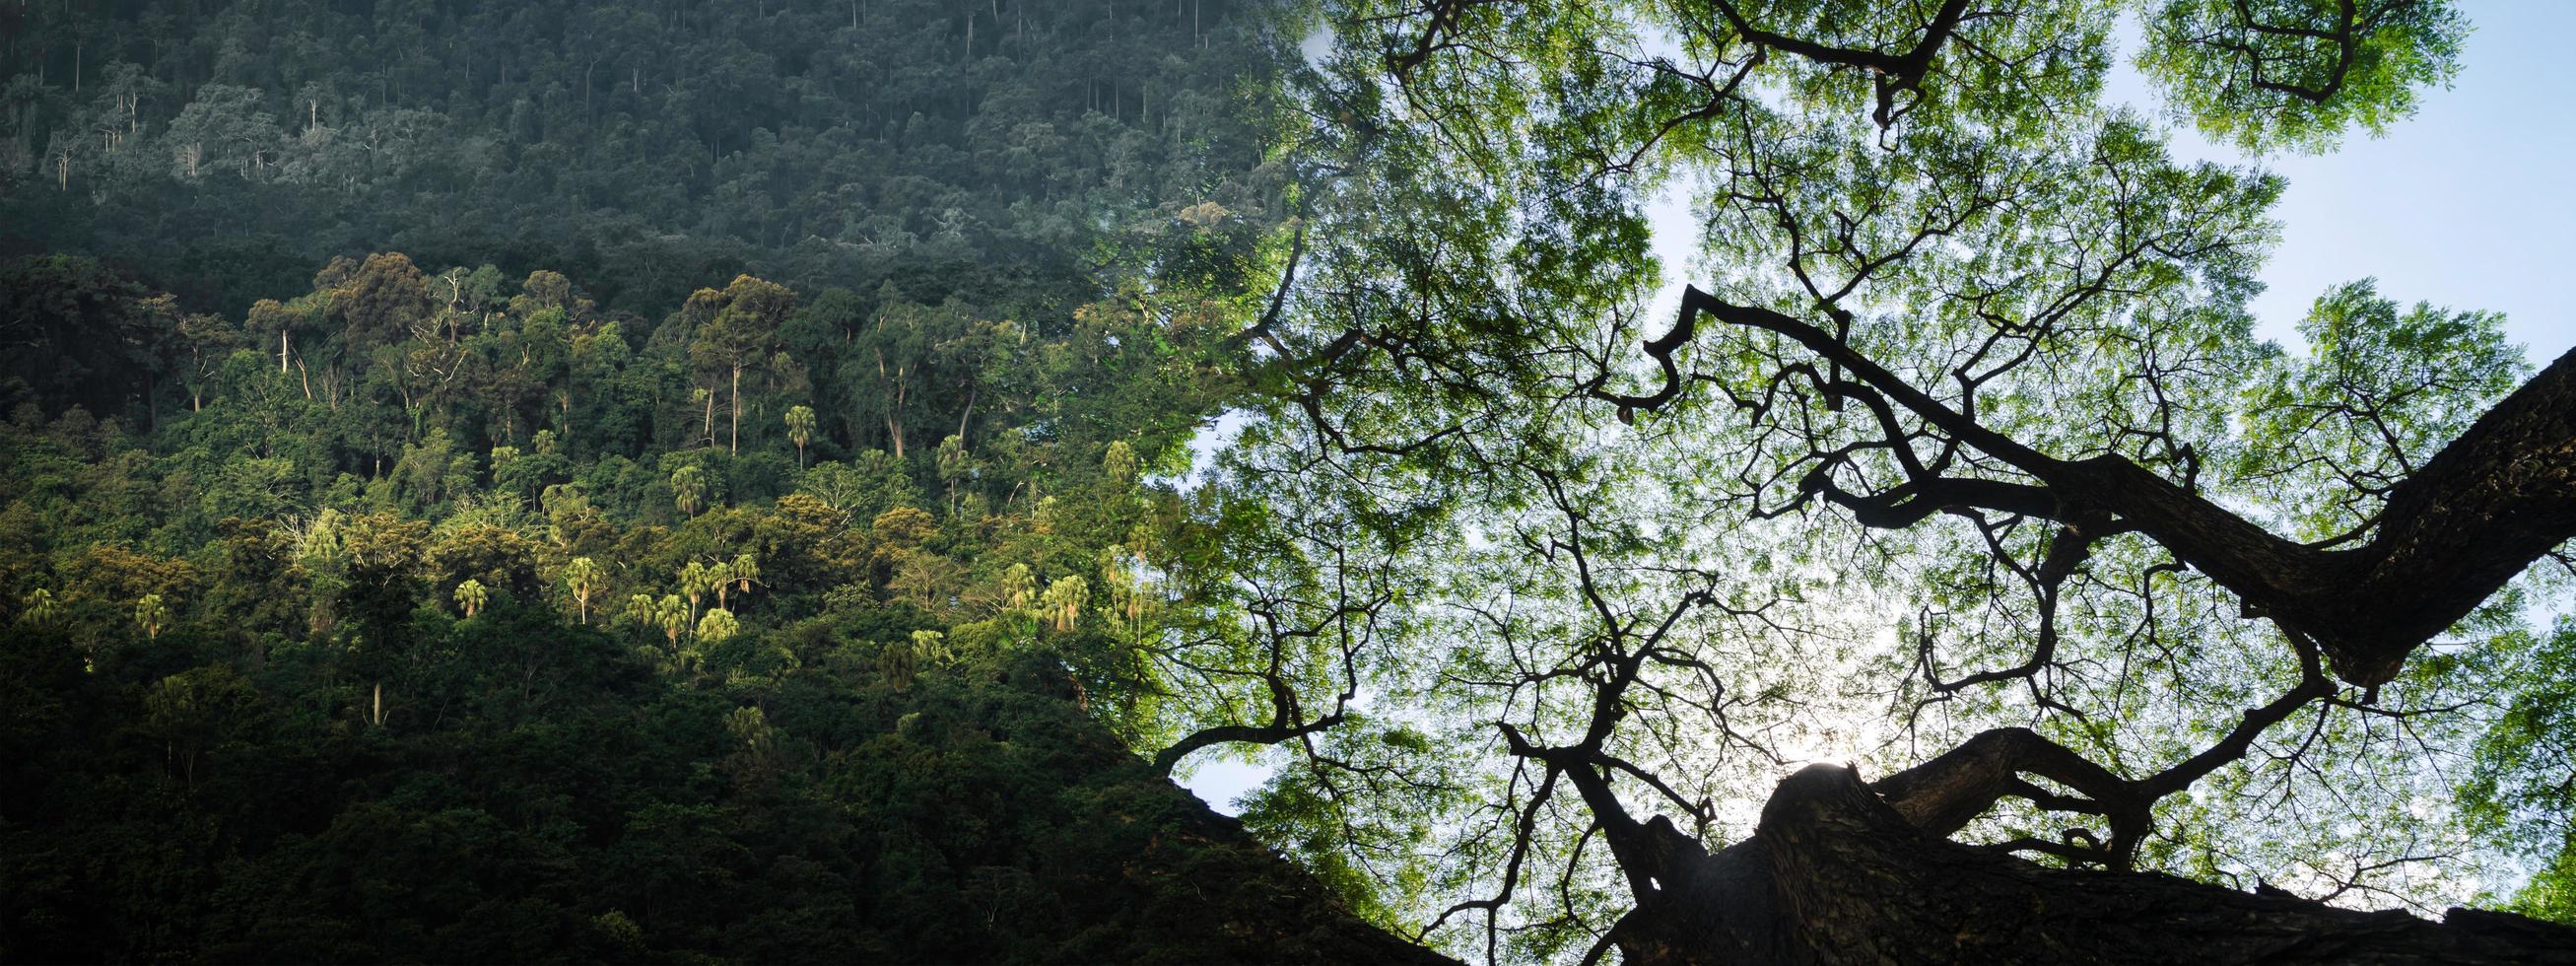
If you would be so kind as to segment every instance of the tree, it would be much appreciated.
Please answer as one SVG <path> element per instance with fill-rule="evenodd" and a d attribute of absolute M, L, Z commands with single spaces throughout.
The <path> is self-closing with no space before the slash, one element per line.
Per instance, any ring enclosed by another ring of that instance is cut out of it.
<path fill-rule="evenodd" d="M 734 583 L 730 562 L 719 561 L 707 567 L 704 575 L 705 583 L 716 595 L 718 608 L 728 607 L 728 598 Z"/>
<path fill-rule="evenodd" d="M 695 630 L 696 640 L 707 643 L 718 643 L 730 638 L 740 626 L 731 612 L 721 607 L 709 609 L 696 625 Z"/>
<path fill-rule="evenodd" d="M 629 596 L 627 606 L 623 612 L 624 618 L 642 627 L 655 627 L 658 622 L 658 609 L 656 600 L 652 595 L 644 593 L 636 593 Z"/>
<path fill-rule="evenodd" d="M 116 276 L 94 260 L 66 256 L 31 256 L 0 262 L 0 337 L 21 348 L 0 364 L 0 377 L 20 382 L 62 405 L 80 405 L 102 415 L 133 413 L 139 419 L 150 402 L 151 379 L 166 366 L 149 358 L 165 339 L 141 287 Z"/>
<path fill-rule="evenodd" d="M 192 313 L 181 317 L 176 327 L 175 340 L 186 347 L 189 357 L 181 372 L 181 380 L 188 392 L 191 411 L 202 410 L 207 395 L 230 352 L 241 341 L 239 328 L 220 315 Z"/>
<path fill-rule="evenodd" d="M 1072 631 L 1089 597 L 1087 580 L 1078 575 L 1065 575 L 1050 581 L 1043 595 L 1043 614 L 1058 633 Z"/>
<path fill-rule="evenodd" d="M 1139 471 L 1140 463 L 1132 445 L 1127 440 L 1114 440 L 1106 447 L 1102 463 L 1104 471 L 1111 479 L 1123 485 L 1134 482 Z"/>
<path fill-rule="evenodd" d="M 39 587 L 28 591 L 24 596 L 22 602 L 23 608 L 19 615 L 20 620 L 41 624 L 51 623 L 60 612 L 61 607 L 51 590 Z"/>
<path fill-rule="evenodd" d="M 1245 339 L 1269 347 L 1271 400 L 1231 485 L 1330 522 L 1295 533 L 1316 577 L 1356 574 L 1386 589 L 1352 612 L 1391 636 L 1351 676 L 1263 674 L 1297 637 L 1234 653 L 1225 673 L 1279 702 L 1270 727 L 1242 725 L 1243 700 L 1201 735 L 1280 745 L 1281 776 L 1245 817 L 1320 865 L 1369 870 L 1375 895 L 1419 909 L 1428 936 L 1528 958 L 1623 953 L 1630 961 L 2150 961 L 2255 959 L 2249 935 L 2300 936 L 2304 957 L 2500 961 L 2566 954 L 2576 940 L 2537 923 L 2460 911 L 2441 926 L 2400 916 L 2365 945 L 2333 945 L 2359 914 L 2137 871 L 2295 884 L 2313 898 L 2392 888 L 2378 875 L 2423 860 L 2407 837 L 2452 835 L 2409 809 L 2445 795 L 2418 750 L 2463 749 L 2477 719 L 2445 714 L 2478 687 L 2459 659 L 2423 659 L 2436 635 L 2502 640 L 2518 578 L 2576 534 L 2576 354 L 2522 384 L 2487 315 L 2396 307 L 2355 286 L 2319 302 L 2309 362 L 2253 340 L 2247 310 L 2280 182 L 2257 171 L 2174 162 L 2156 129 L 2100 98 L 2113 6 L 2071 1 L 2006 6 L 1333 4 L 1337 50 L 1310 96 L 1317 178 L 1305 250 Z M 2446 4 L 2346 4 L 2341 13 L 2183 2 L 2153 4 L 2149 53 L 2182 116 L 2270 147 L 2316 148 L 2409 111 L 2409 85 L 2448 75 L 2461 26 Z M 1637 312 L 1660 272 L 1648 255 L 1644 199 L 1671 184 L 1702 185 L 1707 276 L 1665 321 Z M 1375 714 L 1316 729 L 1330 689 L 1371 693 Z M 2223 71 L 2302 89 L 2204 98 Z M 1347 569 L 1355 548 L 1428 582 Z M 2357 843 L 2335 828 L 2403 830 Z"/>
<path fill-rule="evenodd" d="M 1100 560 L 1101 586 L 1109 593 L 1111 613 L 1131 637 L 1142 633 L 1149 591 L 1140 572 L 1141 555 L 1133 555 L 1125 546 L 1113 545 L 1101 551 Z"/>
<path fill-rule="evenodd" d="M 862 418 L 875 422 L 896 459 L 905 458 L 915 428 L 945 423 L 931 409 L 947 401 L 941 391 L 958 389 L 966 374 L 941 372 L 942 348 L 966 337 L 973 326 L 965 306 L 954 301 L 933 307 L 903 299 L 890 287 L 879 293 L 883 303 L 868 326 L 858 334 L 851 354 L 843 361 L 843 380 L 872 388 L 856 400 Z"/>
<path fill-rule="evenodd" d="M 198 89 L 164 131 L 178 176 L 192 181 L 218 172 L 246 180 L 261 175 L 276 156 L 282 139 L 274 118 L 261 102 L 264 94 L 260 89 L 210 83 Z"/>
<path fill-rule="evenodd" d="M 947 488 L 948 511 L 952 516 L 957 512 L 959 488 L 973 472 L 974 460 L 967 451 L 961 436 L 951 435 L 944 439 L 934 451 L 933 461 L 936 472 Z"/>
<path fill-rule="evenodd" d="M 488 589 L 478 580 L 469 578 L 456 586 L 452 595 L 465 618 L 472 619 L 483 607 L 488 599 Z"/>
<path fill-rule="evenodd" d="M 691 362 L 704 373 L 724 373 L 730 391 L 728 453 L 739 455 L 739 432 L 743 407 L 743 378 L 747 370 L 763 376 L 776 348 L 778 328 L 794 313 L 795 295 L 784 287 L 742 274 L 723 290 L 703 289 L 692 296 L 681 314 L 693 327 L 689 351 Z"/>
<path fill-rule="evenodd" d="M 156 641 L 158 633 L 165 627 L 169 617 L 169 611 L 160 594 L 147 594 L 138 600 L 134 612 L 135 620 L 148 639 Z"/>
<path fill-rule="evenodd" d="M 1234 382 L 1224 328 L 1246 293 L 1179 305 L 1154 293 L 1210 284 L 1212 260 L 1166 235 L 1259 237 L 1291 195 L 1266 80 L 1297 61 L 1261 5 L 1001 4 L 938 11 L 918 3 L 688 5 L 445 3 L 212 5 L 20 3 L 0 39 L 16 78 L 0 86 L 0 262 L 0 618 L 42 583 L 59 611 L 0 651 L 0 785 L 12 791 L 0 878 L 40 884 L 0 913 L 17 958 L 814 959 L 857 948 L 873 958 L 1404 961 L 1417 950 L 1364 924 L 1303 874 L 1172 787 L 1117 743 L 1154 729 L 1135 651 L 1081 621 L 1045 648 L 1007 647 L 980 621 L 1002 564 L 1020 560 L 1016 606 L 1038 608 L 1042 573 L 1099 579 L 1099 549 L 1149 509 L 1177 525 L 1192 512 L 1156 485 L 1102 486 L 1098 455 L 1112 437 L 1164 468 Z M 791 313 L 775 332 L 724 284 L 750 265 L 758 276 L 864 285 Z M 145 594 L 167 601 L 175 642 L 74 672 L 63 647 L 113 650 Z M 926 309 L 917 333 L 884 333 L 894 398 L 875 392 L 869 323 L 895 301 Z M 820 444 L 834 460 L 796 480 L 768 439 L 795 403 L 799 469 Z M 961 787 L 1001 818 L 971 830 L 937 817 Z M 693 560 L 706 564 L 710 601 L 658 581 Z M 517 604 L 551 591 L 583 627 Z M 702 316 L 683 303 L 708 278 L 719 291 Z M 613 634 L 585 626 L 593 603 L 619 618 Z M 1037 533 L 1038 489 L 1064 492 Z M 531 268 L 516 288 L 484 259 Z M 408 255 L 351 245 L 401 237 Z"/>
<path fill-rule="evenodd" d="M 673 471 L 670 480 L 676 507 L 685 515 L 693 517 L 705 508 L 708 488 L 705 472 L 695 464 L 686 464 Z"/>
<path fill-rule="evenodd" d="M 703 595 L 718 592 L 726 582 L 718 571 L 723 567 L 721 563 L 712 568 L 698 561 L 688 561 L 677 575 L 681 592 L 687 599 L 688 614 L 694 620 Z"/>
<path fill-rule="evenodd" d="M 336 284 L 328 285 L 330 314 L 343 323 L 342 341 L 352 356 L 362 358 L 378 347 L 396 344 L 428 330 L 436 304 L 430 293 L 428 278 L 402 253 L 390 252 L 370 254 L 363 262 L 341 269 L 326 269 L 326 275 L 336 276 Z"/>
<path fill-rule="evenodd" d="M 725 718 L 725 727 L 738 744 L 735 754 L 748 763 L 751 770 L 758 772 L 766 767 L 775 743 L 775 730 L 767 720 L 765 712 L 757 706 L 734 708 Z"/>
<path fill-rule="evenodd" d="M 918 659 L 940 665 L 952 664 L 957 657 L 947 643 L 943 632 L 932 630 L 917 630 L 911 634 L 911 651 Z"/>
<path fill-rule="evenodd" d="M 677 648 L 680 635 L 691 629 L 691 617 L 695 607 L 674 595 L 665 595 L 651 606 L 650 615 L 652 623 L 663 631 L 670 646 Z"/>
<path fill-rule="evenodd" d="M 2313 148 L 2330 147 L 2344 130 L 2357 127 L 2376 135 L 2414 111 L 2417 88 L 2446 83 L 2457 69 L 2458 45 L 2465 30 L 2457 11 L 2445 4 L 2361 0 L 2329 6 L 2288 3 L 2227 3 L 2216 0 L 2166 3 L 2154 8 L 2141 67 L 2165 86 L 2204 133 L 2258 151 L 2274 143 Z"/>
<path fill-rule="evenodd" d="M 588 605 L 592 596 L 603 588 L 601 568 L 591 557 L 582 556 L 573 558 L 566 566 L 562 575 L 562 581 L 575 600 L 579 621 L 586 626 Z"/>
<path fill-rule="evenodd" d="M 1024 563 L 1013 563 L 1003 574 L 999 602 L 1005 613 L 1016 613 L 1025 612 L 1033 615 L 1037 613 L 1037 585 L 1031 569 Z"/>
<path fill-rule="evenodd" d="M 801 404 L 790 407 L 784 417 L 789 430 L 791 440 L 798 447 L 800 472 L 804 467 L 805 451 L 811 440 L 816 424 L 815 412 L 809 407 Z"/>

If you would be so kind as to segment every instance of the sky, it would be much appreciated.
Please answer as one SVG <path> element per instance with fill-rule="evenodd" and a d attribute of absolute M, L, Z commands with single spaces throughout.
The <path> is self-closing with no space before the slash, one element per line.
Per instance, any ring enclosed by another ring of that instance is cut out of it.
<path fill-rule="evenodd" d="M 2427 91 L 2416 115 L 2377 138 L 2353 137 L 2331 156 L 2271 158 L 2266 165 L 2287 178 L 2290 186 L 2275 211 L 2285 234 L 2263 277 L 2270 287 L 2254 305 L 2264 335 L 2288 342 L 2310 303 L 2330 285 L 2367 276 L 2379 278 L 2381 295 L 2404 302 L 2425 301 L 2451 308 L 2502 311 L 2509 337 L 2525 346 L 2534 365 L 2546 365 L 2576 342 L 2576 177 L 2576 127 L 2556 116 L 2568 63 L 2562 41 L 2576 34 L 2576 4 L 2558 0 L 2502 0 L 2464 6 L 2473 28 L 2451 89 Z M 2185 131 L 2175 139 L 2179 156 L 2223 161 L 2241 160 Z M 2120 88 L 2136 101 L 2148 96 L 2133 73 Z"/>
<path fill-rule="evenodd" d="M 2499 0 L 2463 5 L 2473 26 L 2450 89 L 2423 91 L 2417 113 L 2376 138 L 2358 132 L 2328 156 L 2277 156 L 2254 161 L 2288 178 L 2288 188 L 2274 211 L 2284 233 L 2262 276 L 2268 289 L 2253 305 L 2261 336 L 2297 347 L 2296 326 L 2316 297 L 2334 284 L 2376 276 L 2381 294 L 2396 301 L 2502 312 L 2508 337 L 2524 346 L 2536 367 L 2576 346 L 2576 124 L 2556 116 L 2568 61 L 2562 41 L 2576 34 L 2576 3 L 2568 0 Z M 1667 287 L 1654 301 L 1648 318 L 1668 316 L 1678 305 L 1678 294 L 1697 236 L 1687 197 L 1676 191 L 1649 208 L 1658 257 L 1667 267 Z M 2110 80 L 2110 96 L 2133 103 L 2151 118 L 2164 115 L 2148 84 L 2124 63 Z M 2183 129 L 2174 132 L 2173 147 L 2178 158 L 2240 164 L 2252 160 Z"/>
<path fill-rule="evenodd" d="M 2273 214 L 2283 223 L 2282 240 L 2261 275 L 2268 288 L 2253 304 L 2260 336 L 2298 347 L 2296 327 L 2315 298 L 2336 283 L 2376 276 L 2381 295 L 2402 302 L 2503 312 L 2507 334 L 2540 367 L 2576 346 L 2576 120 L 2556 116 L 2567 61 L 2562 42 L 2576 35 L 2576 0 L 2499 0 L 2464 6 L 2473 26 L 2450 89 L 2423 91 L 2417 113 L 2376 138 L 2357 132 L 2331 154 L 2250 159 L 2184 129 L 2173 132 L 2177 157 L 2235 164 L 2258 163 L 2286 177 L 2289 185 Z M 1668 194 L 1648 210 L 1658 257 L 1669 270 L 1649 318 L 1671 315 L 1698 237 L 1686 195 Z M 1219 810 L 1236 815 L 1235 798 L 1267 778 L 1270 770 L 1201 754 L 1199 768 L 1182 783 Z M 2141 77 L 2123 65 L 2110 81 L 2111 95 L 2158 117 L 2162 109 Z"/>

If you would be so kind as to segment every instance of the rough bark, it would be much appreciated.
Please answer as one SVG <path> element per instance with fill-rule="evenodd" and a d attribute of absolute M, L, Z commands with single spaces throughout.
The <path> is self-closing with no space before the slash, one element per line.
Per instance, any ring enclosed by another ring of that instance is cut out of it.
<path fill-rule="evenodd" d="M 1969 963 L 1984 964 L 2347 963 L 2380 964 L 2576 963 L 2576 931 L 2507 914 L 2455 909 L 2438 923 L 2396 911 L 2358 912 L 2279 894 L 2249 893 L 2157 874 L 2047 868 L 1997 851 L 1955 843 L 1913 823 L 1847 768 L 1815 764 L 1778 786 L 1752 838 L 1682 866 L 1618 925 L 1612 938 L 1630 963 Z"/>
<path fill-rule="evenodd" d="M 2376 641 L 2399 658 L 2416 643 L 2442 631 L 2535 560 L 2576 535 L 2576 350 L 2561 356 L 2493 408 L 2394 490 L 2382 514 L 2378 533 L 2367 546 L 2341 555 L 2345 579 L 2330 598 L 2303 616 L 2341 638 Z"/>

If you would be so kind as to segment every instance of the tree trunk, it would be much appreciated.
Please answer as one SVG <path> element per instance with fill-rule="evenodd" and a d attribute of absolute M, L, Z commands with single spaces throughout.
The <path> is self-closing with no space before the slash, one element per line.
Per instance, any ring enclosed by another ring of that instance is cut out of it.
<path fill-rule="evenodd" d="M 1955 843 L 1914 826 L 1847 768 L 1815 764 L 1786 779 L 1773 793 L 1754 837 L 1709 856 L 1658 820 L 1664 834 L 1683 843 L 1665 866 L 1669 873 L 1610 934 L 1629 963 L 2072 963 L 2576 963 L 2576 930 L 2502 913 L 2452 909 L 2440 924 L 2397 911 L 2361 912 L 2273 893 L 2248 893 L 2160 874 L 2053 869 L 1991 850 Z"/>

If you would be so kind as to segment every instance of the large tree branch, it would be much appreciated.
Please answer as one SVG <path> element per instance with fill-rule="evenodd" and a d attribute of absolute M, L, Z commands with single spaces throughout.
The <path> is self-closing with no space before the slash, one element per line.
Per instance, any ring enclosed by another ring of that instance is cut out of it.
<path fill-rule="evenodd" d="M 1898 812 L 1929 834 L 1948 837 L 2007 796 L 2023 798 L 2050 810 L 2090 813 L 2107 819 L 2111 839 L 2092 850 L 2091 859 L 2113 869 L 2126 869 L 2134 859 L 2137 847 L 2152 828 L 2151 812 L 2156 801 L 2182 790 L 2218 768 L 2243 758 L 2259 735 L 2306 706 L 2333 695 L 2334 688 L 2309 648 L 2301 647 L 2302 674 L 2298 683 L 2272 702 L 2245 711 L 2235 728 L 2208 748 L 2160 772 L 2140 779 L 2126 779 L 2027 728 L 2000 728 L 1982 732 L 1948 752 L 1877 782 L 1874 787 Z M 2070 799 L 2029 785 L 2023 775 L 2044 777 L 2083 797 Z"/>
<path fill-rule="evenodd" d="M 1194 732 L 1155 755 L 1154 766 L 1157 771 L 1167 775 L 1188 755 L 1213 745 L 1233 743 L 1274 745 L 1324 731 L 1341 724 L 1345 717 L 1341 710 L 1310 721 L 1298 722 L 1277 718 L 1265 725 L 1227 725 L 1211 727 Z"/>
<path fill-rule="evenodd" d="M 2392 492 L 2372 540 L 2353 549 L 2326 551 L 2291 542 L 2123 457 L 2107 455 L 2078 460 L 2060 460 L 1979 423 L 1887 369 L 1831 331 L 1762 307 L 1733 305 L 1691 286 L 1675 331 L 1647 347 L 1667 369 L 1666 385 L 1654 395 L 1618 399 L 1623 408 L 1651 408 L 1677 393 L 1681 380 L 1672 356 L 1702 314 L 1734 326 L 1774 333 L 1814 353 L 1938 432 L 2033 477 L 2064 511 L 2050 516 L 2101 515 L 2146 535 L 2241 598 L 2249 614 L 2269 617 L 2287 630 L 2313 639 L 2345 681 L 2368 687 L 2390 680 L 2417 646 L 2454 624 L 2533 562 L 2576 535 L 2576 351 L 2559 359 L 2502 401 Z M 1866 522 L 1908 524 L 1940 506 L 1927 503 L 1896 514 L 1890 505 Z M 1973 503 L 1981 494 L 1963 489 L 1945 495 Z"/>
<path fill-rule="evenodd" d="M 1943 45 L 1948 42 L 1968 15 L 1969 0 L 1947 0 L 1924 27 L 1923 35 L 1912 48 L 1898 55 L 1867 48 L 1839 47 L 1768 31 L 1753 26 L 1731 0 L 1710 0 L 1711 5 L 1737 34 L 1759 49 L 1775 49 L 1823 64 L 1861 69 L 1874 73 L 1878 105 L 1872 117 L 1882 129 L 1891 125 L 1899 113 L 1893 104 L 1896 93 L 1918 89 Z"/>

